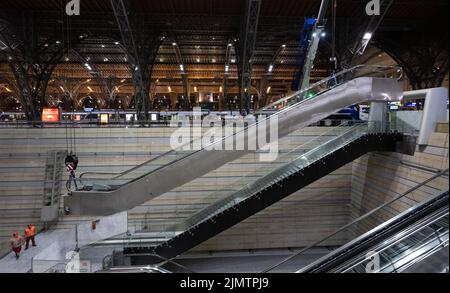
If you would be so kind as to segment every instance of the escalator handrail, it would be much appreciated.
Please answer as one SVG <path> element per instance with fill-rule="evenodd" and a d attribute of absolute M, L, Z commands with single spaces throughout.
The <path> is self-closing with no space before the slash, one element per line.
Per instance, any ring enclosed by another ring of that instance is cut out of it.
<path fill-rule="evenodd" d="M 375 238 L 383 237 L 387 234 L 391 233 L 396 230 L 403 229 L 402 226 L 413 220 L 417 217 L 417 213 L 419 214 L 426 212 L 428 208 L 433 207 L 437 203 L 439 205 L 446 204 L 448 208 L 448 199 L 449 191 L 447 190 L 420 204 L 413 207 L 394 217 L 346 244 L 331 252 L 327 255 L 303 268 L 299 271 L 303 272 L 314 267 L 323 262 L 331 257 L 330 255 L 336 255 L 342 252 L 345 257 L 345 253 L 351 252 L 355 249 L 360 250 L 367 246 L 367 242 L 373 242 Z M 363 248 L 357 246 L 360 241 Z M 442 202 L 442 198 L 446 198 L 446 200 Z M 441 207 L 437 206 L 439 210 Z"/>
<path fill-rule="evenodd" d="M 372 210 L 356 219 L 350 223 L 345 225 L 336 231 L 329 235 L 323 238 L 304 248 L 298 252 L 286 258 L 280 262 L 266 269 L 261 273 L 267 273 L 278 267 L 308 250 L 327 240 L 348 228 L 349 227 L 367 218 L 378 211 L 406 196 L 412 192 L 416 190 L 430 182 L 442 176 L 445 176 L 449 171 L 449 167 L 428 179 L 417 185 L 411 188 L 402 194 L 396 197 L 382 205 Z"/>
<path fill-rule="evenodd" d="M 371 251 L 377 254 L 382 252 L 403 240 L 406 239 L 412 235 L 417 231 L 423 228 L 431 225 L 437 222 L 441 219 L 448 215 L 448 207 L 444 208 L 437 212 L 437 214 L 430 217 L 405 229 L 405 231 L 400 232 L 400 235 L 396 235 L 394 239 L 382 243 L 374 247 Z M 348 263 L 348 262 L 339 267 L 345 267 L 344 272 L 348 271 L 364 262 L 367 259 L 364 257 L 359 257 L 358 260 Z M 413 252 L 434 241 L 437 239 L 441 242 L 442 235 L 438 235 L 434 235 L 434 238 L 428 239 L 424 238 L 425 242 L 419 244 L 417 248 Z M 443 235 L 448 234 L 448 230 L 443 234 Z M 380 269 L 381 272 L 386 266 Z M 391 264 L 392 266 L 392 260 L 390 260 Z M 398 260 L 394 261 L 398 263 Z"/>
<path fill-rule="evenodd" d="M 360 68 L 370 68 L 395 69 L 399 70 L 403 72 L 401 67 L 393 66 L 383 66 L 363 65 L 360 65 L 344 70 L 335 75 L 324 79 L 312 85 L 306 89 L 301 90 L 285 98 L 291 99 L 291 98 L 306 92 L 333 79 L 334 79 L 338 76 L 354 71 Z M 148 173 L 147 174 L 153 173 L 165 167 L 173 164 L 187 158 L 200 152 L 216 144 L 240 133 L 244 132 L 250 128 L 250 127 L 254 127 L 260 123 L 260 122 L 269 120 L 271 116 L 267 116 L 253 124 L 244 128 L 244 129 L 231 135 L 227 137 L 224 137 L 207 145 L 196 151 L 190 153 L 185 156 L 181 157 L 155 169 Z M 175 152 L 180 150 L 171 150 L 167 152 L 143 163 L 128 170 L 123 172 L 119 175 L 112 178 L 109 180 L 114 180 L 123 176 L 146 165 L 147 165 L 156 160 Z M 315 96 L 317 97 L 307 100 L 303 100 L 296 103 L 292 105 L 285 107 L 279 111 L 278 111 L 273 115 L 280 115 L 305 102 L 320 97 L 320 95 Z M 144 175 L 129 181 L 130 182 L 135 181 L 147 175 Z M 187 145 L 191 144 L 194 141 L 192 141 L 180 147 L 182 149 Z M 342 85 L 343 83 L 334 86 L 333 88 Z"/>

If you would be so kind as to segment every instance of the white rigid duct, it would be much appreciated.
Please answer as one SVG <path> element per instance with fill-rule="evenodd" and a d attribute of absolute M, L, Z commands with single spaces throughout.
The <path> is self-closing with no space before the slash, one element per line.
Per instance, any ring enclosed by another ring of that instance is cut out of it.
<path fill-rule="evenodd" d="M 77 191 L 65 199 L 65 204 L 74 215 L 107 215 L 131 209 L 171 190 L 195 179 L 223 165 L 240 157 L 250 151 L 223 151 L 202 149 L 186 157 L 165 166 L 136 180 L 122 186 L 118 189 L 106 192 L 92 191 L 94 192 Z M 394 79 L 386 78 L 360 77 L 344 83 L 317 96 L 313 99 L 302 101 L 273 114 L 278 116 L 278 136 L 281 138 L 296 130 L 300 129 L 319 121 L 351 105 L 379 101 L 397 101 L 401 99 L 403 94 L 401 83 Z M 236 134 L 235 141 L 242 139 L 250 143 L 256 139 L 256 127 L 249 127 L 248 131 L 243 131 Z M 208 149 L 213 149 L 214 145 L 223 144 L 224 139 L 213 142 Z M 267 131 L 269 131 L 270 124 L 266 123 Z"/>

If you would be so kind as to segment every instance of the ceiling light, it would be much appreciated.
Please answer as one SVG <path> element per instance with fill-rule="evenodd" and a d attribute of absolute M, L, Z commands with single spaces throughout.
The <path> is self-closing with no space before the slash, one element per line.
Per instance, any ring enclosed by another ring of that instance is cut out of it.
<path fill-rule="evenodd" d="M 10 93 L 13 92 L 7 87 L 5 87 L 5 90 Z"/>
<path fill-rule="evenodd" d="M 231 59 L 231 63 L 236 63 L 236 59 Z"/>
<path fill-rule="evenodd" d="M 273 70 L 274 66 L 272 65 L 270 65 L 268 69 L 268 71 L 270 74 Z"/>
<path fill-rule="evenodd" d="M 370 40 L 372 37 L 372 33 L 366 32 L 363 37 L 363 40 Z"/>
<path fill-rule="evenodd" d="M 171 86 L 168 86 L 168 91 L 171 92 L 172 92 L 172 90 Z"/>
<path fill-rule="evenodd" d="M 87 70 L 92 71 L 92 67 L 87 63 L 84 64 L 84 65 Z"/>
<path fill-rule="evenodd" d="M 225 72 L 229 72 L 229 65 L 225 65 Z"/>
<path fill-rule="evenodd" d="M 116 41 L 114 44 L 117 45 L 121 44 L 120 43 Z"/>
<path fill-rule="evenodd" d="M 284 44 L 283 43 L 282 48 L 286 48 L 286 45 Z"/>
<path fill-rule="evenodd" d="M 212 62 L 215 63 L 216 63 L 216 59 L 212 59 Z"/>
<path fill-rule="evenodd" d="M 123 83 L 127 80 L 123 79 L 122 78 L 121 83 Z"/>
<path fill-rule="evenodd" d="M 230 43 L 229 42 L 228 47 L 231 47 L 233 45 Z"/>
<path fill-rule="evenodd" d="M 196 59 L 197 63 L 200 63 L 200 59 L 198 58 Z"/>
<path fill-rule="evenodd" d="M 223 91 L 223 89 L 222 85 L 219 89 L 219 90 L 222 94 Z"/>
<path fill-rule="evenodd" d="M 194 86 L 194 92 L 197 92 L 198 91 L 197 86 Z"/>
<path fill-rule="evenodd" d="M 102 44 L 101 47 L 104 48 L 105 48 L 105 45 Z"/>
<path fill-rule="evenodd" d="M 104 58 L 104 62 L 108 62 L 110 60 L 108 58 Z"/>
<path fill-rule="evenodd" d="M 266 93 L 269 94 L 271 90 L 271 86 L 270 85 L 267 89 Z"/>
<path fill-rule="evenodd" d="M 91 92 L 93 92 L 93 89 L 89 86 L 87 86 L 88 90 Z"/>
<path fill-rule="evenodd" d="M 181 71 L 184 72 L 184 65 L 180 64 L 179 66 Z"/>
<path fill-rule="evenodd" d="M 172 46 L 176 46 L 177 44 L 178 43 L 174 42 L 173 41 Z"/>

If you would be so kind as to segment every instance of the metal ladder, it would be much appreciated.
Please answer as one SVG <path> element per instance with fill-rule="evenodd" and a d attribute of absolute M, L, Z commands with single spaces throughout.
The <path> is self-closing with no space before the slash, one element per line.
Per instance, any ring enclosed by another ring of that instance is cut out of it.
<path fill-rule="evenodd" d="M 48 222 L 56 220 L 58 217 L 59 206 L 62 188 L 62 175 L 64 171 L 64 160 L 67 155 L 67 151 L 49 151 L 47 154 L 47 158 L 45 168 L 45 175 L 43 185 L 43 198 L 41 216 L 41 222 Z"/>

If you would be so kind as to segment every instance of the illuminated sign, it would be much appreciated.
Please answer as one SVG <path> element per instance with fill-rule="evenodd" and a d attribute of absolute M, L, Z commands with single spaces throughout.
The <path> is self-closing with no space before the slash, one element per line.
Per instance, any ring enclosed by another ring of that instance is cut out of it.
<path fill-rule="evenodd" d="M 104 124 L 108 124 L 109 122 L 109 115 L 107 114 L 102 114 L 101 117 L 101 123 Z"/>
<path fill-rule="evenodd" d="M 59 122 L 60 120 L 60 116 L 59 109 L 57 108 L 44 108 L 42 114 L 42 122 Z"/>

